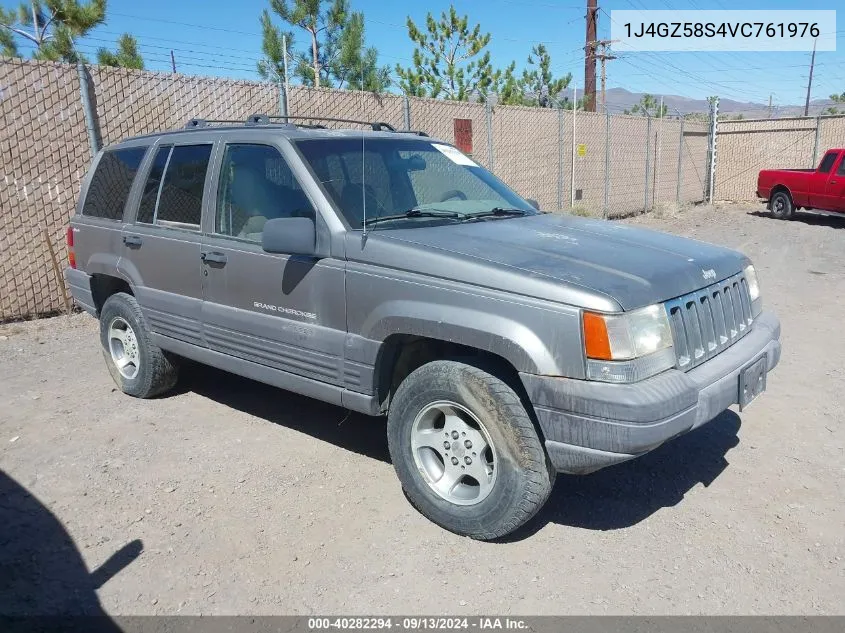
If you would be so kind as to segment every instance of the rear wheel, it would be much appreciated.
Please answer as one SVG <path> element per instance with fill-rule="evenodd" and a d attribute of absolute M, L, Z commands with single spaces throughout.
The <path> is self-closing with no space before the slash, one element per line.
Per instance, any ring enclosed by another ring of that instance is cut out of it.
<path fill-rule="evenodd" d="M 771 203 L 771 212 L 774 217 L 780 219 L 791 219 L 794 212 L 794 207 L 792 199 L 788 192 L 784 191 L 778 191 L 772 196 Z"/>
<path fill-rule="evenodd" d="M 134 297 L 126 293 L 115 293 L 107 299 L 100 313 L 100 335 L 104 358 L 110 373 L 117 386 L 126 394 L 141 398 L 149 398 L 160 394 L 175 386 L 178 376 L 178 369 L 174 357 L 164 352 L 150 341 L 145 322 L 139 306 Z"/>
<path fill-rule="evenodd" d="M 435 361 L 417 369 L 402 382 L 392 401 L 388 418 L 388 441 L 394 467 L 409 500 L 426 517 L 448 530 L 477 539 L 488 540 L 504 536 L 521 526 L 537 513 L 550 495 L 555 476 L 535 427 L 516 393 L 500 379 L 475 367 L 454 361 Z"/>

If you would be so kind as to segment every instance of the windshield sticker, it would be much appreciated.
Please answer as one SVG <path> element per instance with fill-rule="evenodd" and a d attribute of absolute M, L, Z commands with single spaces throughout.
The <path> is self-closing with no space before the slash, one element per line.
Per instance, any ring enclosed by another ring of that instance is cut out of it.
<path fill-rule="evenodd" d="M 464 165 L 474 167 L 478 167 L 478 164 L 471 160 L 471 159 L 455 148 L 447 145 L 438 144 L 432 143 L 432 146 L 438 150 L 455 163 L 460 165 Z"/>

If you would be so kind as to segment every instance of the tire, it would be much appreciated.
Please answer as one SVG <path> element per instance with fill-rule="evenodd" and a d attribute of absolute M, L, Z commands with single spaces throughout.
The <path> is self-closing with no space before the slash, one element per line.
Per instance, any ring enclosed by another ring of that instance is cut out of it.
<path fill-rule="evenodd" d="M 794 211 L 794 205 L 789 193 L 785 191 L 778 191 L 772 196 L 770 208 L 773 217 L 786 220 L 792 218 Z"/>
<path fill-rule="evenodd" d="M 134 297 L 122 292 L 111 295 L 106 301 L 100 313 L 100 338 L 106 364 L 115 383 L 126 394 L 140 398 L 151 398 L 167 391 L 176 384 L 178 377 L 178 367 L 174 357 L 166 353 L 150 341 L 147 327 L 139 306 Z"/>
<path fill-rule="evenodd" d="M 492 540 L 509 534 L 531 519 L 545 503 L 552 489 L 556 474 L 549 461 L 535 426 L 517 394 L 500 379 L 478 368 L 455 361 L 435 361 L 418 368 L 401 383 L 390 406 L 387 425 L 389 450 L 396 472 L 408 499 L 428 519 L 450 531 L 481 540 Z"/>

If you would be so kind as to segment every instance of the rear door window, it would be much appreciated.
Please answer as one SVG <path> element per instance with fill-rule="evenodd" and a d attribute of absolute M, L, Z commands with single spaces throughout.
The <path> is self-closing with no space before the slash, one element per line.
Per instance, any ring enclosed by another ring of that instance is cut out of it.
<path fill-rule="evenodd" d="M 101 157 L 91 180 L 83 207 L 82 213 L 86 216 L 102 218 L 113 220 L 121 220 L 130 190 L 140 164 L 148 147 L 133 147 L 106 151 Z"/>
<path fill-rule="evenodd" d="M 204 186 L 212 149 L 212 144 L 194 145 L 166 146 L 159 149 L 147 178 L 137 219 L 140 222 L 151 223 L 198 231 L 200 227 Z"/>

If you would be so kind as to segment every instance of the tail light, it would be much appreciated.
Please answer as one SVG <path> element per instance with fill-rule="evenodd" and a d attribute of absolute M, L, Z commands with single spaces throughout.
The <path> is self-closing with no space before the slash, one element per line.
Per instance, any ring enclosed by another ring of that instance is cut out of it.
<path fill-rule="evenodd" d="M 68 226 L 66 234 L 66 238 L 68 253 L 68 261 L 70 268 L 74 269 L 77 267 L 76 262 L 74 247 L 74 231 L 72 227 Z"/>

